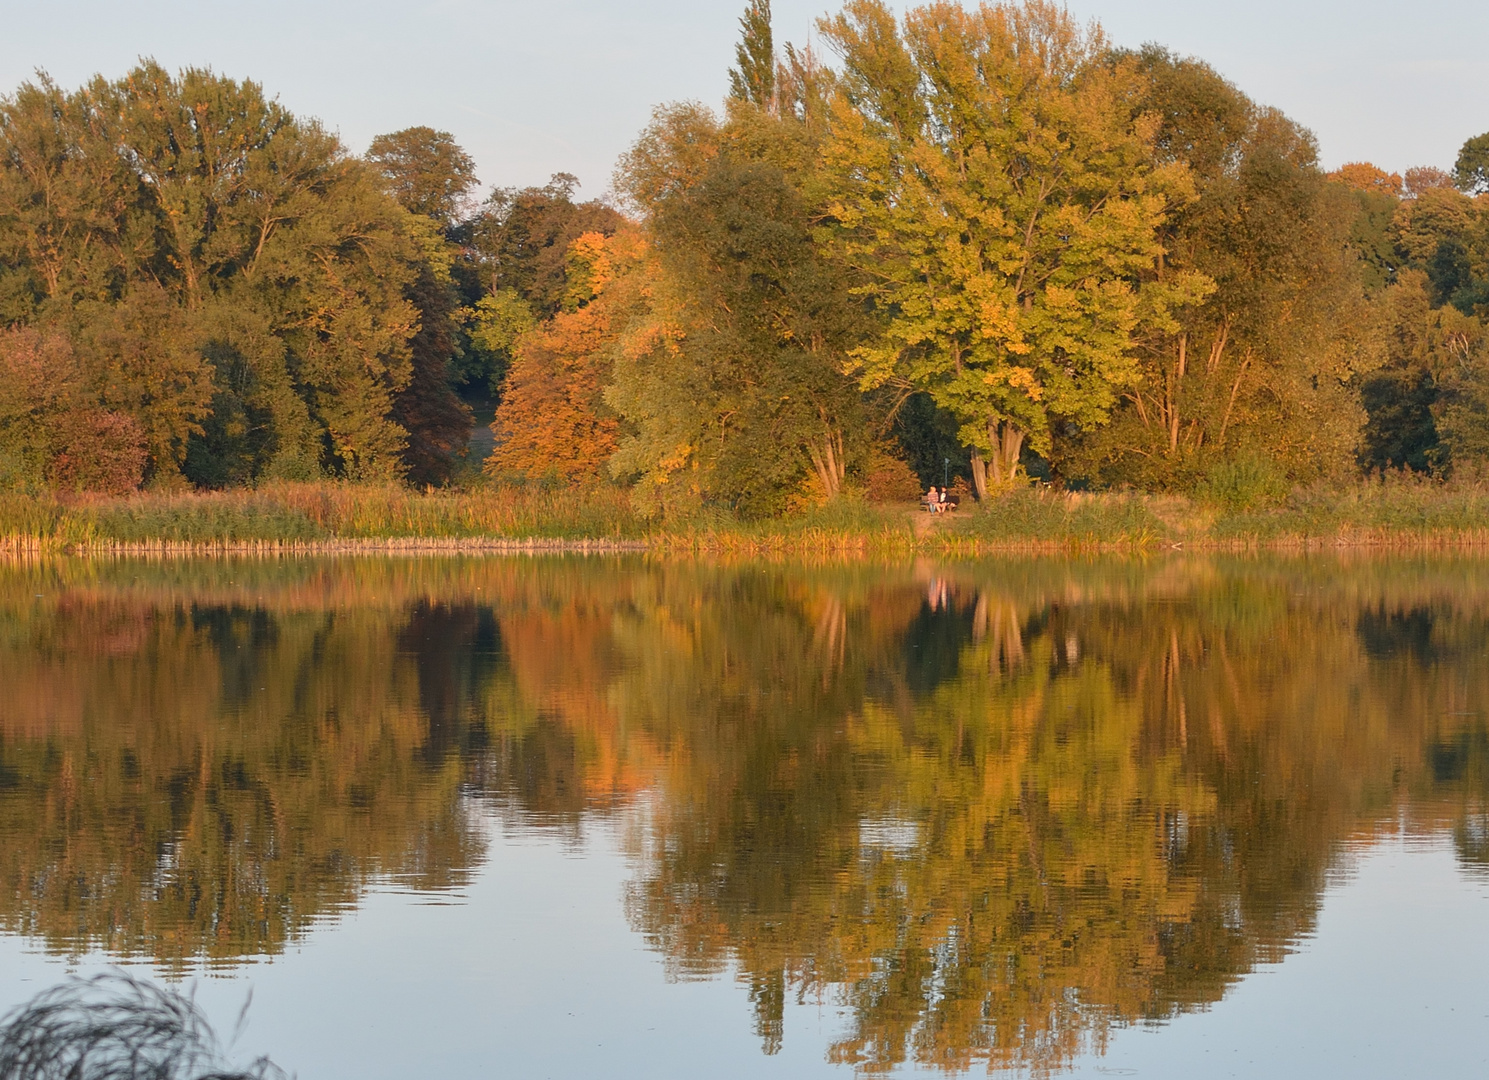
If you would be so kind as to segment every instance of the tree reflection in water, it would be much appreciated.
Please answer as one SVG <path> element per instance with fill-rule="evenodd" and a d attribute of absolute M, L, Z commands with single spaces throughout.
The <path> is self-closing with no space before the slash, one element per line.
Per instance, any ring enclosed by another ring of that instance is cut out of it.
<path fill-rule="evenodd" d="M 852 1021 L 831 1056 L 872 1071 L 910 1060 L 954 1070 L 980 1064 L 1050 1070 L 1103 1043 L 1113 1025 L 1154 1021 L 1218 1000 L 1233 981 L 1311 930 L 1325 878 L 1348 843 L 1398 825 L 1451 831 L 1466 868 L 1489 866 L 1485 798 L 1489 564 L 1448 559 L 1341 562 L 1188 558 L 1154 562 L 1010 562 L 957 566 L 736 566 L 598 560 L 260 560 L 9 563 L 0 573 L 0 924 L 65 954 L 96 947 L 178 968 L 275 954 L 387 876 L 420 890 L 458 887 L 481 861 L 480 801 L 526 822 L 580 831 L 590 817 L 624 811 L 635 820 L 627 916 L 679 979 L 733 971 L 748 985 L 764 1050 L 779 1048 L 786 1002 L 818 998 L 844 1003 Z"/>

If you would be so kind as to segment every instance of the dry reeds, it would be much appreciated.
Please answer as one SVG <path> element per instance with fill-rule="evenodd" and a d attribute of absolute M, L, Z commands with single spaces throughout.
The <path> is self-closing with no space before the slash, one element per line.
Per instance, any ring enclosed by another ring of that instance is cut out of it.
<path fill-rule="evenodd" d="M 175 992 L 118 972 L 86 979 L 74 978 L 44 991 L 9 1015 L 0 1028 L 0 1078 L 7 1080 L 262 1080 L 284 1074 L 265 1058 L 239 1071 L 227 1066 L 213 1030 L 194 1001 Z"/>
<path fill-rule="evenodd" d="M 268 485 L 257 489 L 215 493 L 151 493 L 122 498 L 61 499 L 0 494 L 0 550 L 18 554 L 63 551 L 130 554 L 490 553 L 607 552 L 649 551 L 668 556 L 890 558 L 921 554 L 955 558 L 1002 554 L 1056 555 L 1157 550 L 1179 546 L 1205 550 L 1313 550 L 1338 547 L 1475 549 L 1489 546 L 1489 483 L 1443 483 L 1405 475 L 1338 488 L 1303 488 L 1267 505 L 1229 508 L 1176 496 L 1071 493 L 1033 486 L 933 519 L 907 506 L 882 507 L 847 498 L 790 519 L 747 524 L 722 515 L 693 522 L 650 525 L 633 512 L 626 491 L 612 487 L 575 488 L 502 487 L 473 491 L 427 491 L 333 483 Z"/>

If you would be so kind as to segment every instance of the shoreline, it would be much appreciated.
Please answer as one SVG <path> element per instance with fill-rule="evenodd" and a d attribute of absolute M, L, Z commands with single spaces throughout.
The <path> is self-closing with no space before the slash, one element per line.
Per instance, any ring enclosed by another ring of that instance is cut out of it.
<path fill-rule="evenodd" d="M 315 540 L 208 540 L 68 541 L 11 535 L 0 537 L 0 554 L 12 556 L 220 556 L 439 555 L 539 555 L 802 556 L 988 558 L 1009 556 L 1062 557 L 1101 555 L 1146 556 L 1173 554 L 1304 554 L 1330 552 L 1418 553 L 1429 552 L 1489 552 L 1489 531 L 1466 534 L 1413 534 L 1406 532 L 1362 535 L 1294 536 L 1241 539 L 1226 538 L 1101 540 L 1077 538 L 1056 539 L 1029 537 L 990 540 L 949 534 L 943 537 L 888 537 L 865 534 L 761 537 L 720 532 L 696 536 L 661 534 L 638 539 L 518 537 L 364 537 Z"/>
<path fill-rule="evenodd" d="M 149 492 L 120 497 L 0 494 L 0 552 L 18 554 L 108 555 L 575 554 L 731 557 L 938 558 L 1117 555 L 1144 556 L 1175 552 L 1228 554 L 1345 551 L 1400 552 L 1489 550 L 1489 483 L 1445 483 L 1394 478 L 1333 489 L 1302 489 L 1269 504 L 1230 508 L 1178 495 L 1065 492 L 1031 485 L 953 514 L 930 516 L 908 503 L 873 504 L 851 497 L 794 516 L 755 523 L 736 521 L 717 511 L 672 526 L 638 517 L 622 489 L 499 488 L 418 492 L 404 487 L 326 483 L 280 484 L 226 492 Z"/>

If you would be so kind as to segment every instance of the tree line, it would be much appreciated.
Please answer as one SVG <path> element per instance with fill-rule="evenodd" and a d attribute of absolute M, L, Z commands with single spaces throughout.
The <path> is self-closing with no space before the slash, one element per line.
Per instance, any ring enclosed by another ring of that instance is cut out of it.
<path fill-rule="evenodd" d="M 477 200 L 474 164 L 450 134 L 420 127 L 379 137 L 360 158 L 247 83 L 192 69 L 174 77 L 153 63 L 68 93 L 41 76 L 0 102 L 0 474 L 5 488 L 128 491 L 143 485 L 220 488 L 279 478 L 625 485 L 644 514 L 774 516 L 854 493 L 899 500 L 954 471 L 982 499 L 1032 477 L 1073 485 L 1190 492 L 1236 471 L 1282 487 L 1390 469 L 1477 474 L 1488 456 L 1489 133 L 1466 141 L 1452 173 L 1421 167 L 1397 176 L 1363 162 L 1324 172 L 1313 135 L 1276 110 L 1257 104 L 1202 62 L 1152 46 L 1128 51 L 1044 0 L 970 8 L 934 2 L 897 17 L 879 0 L 853 0 L 818 25 L 832 62 L 772 38 L 769 0 L 749 0 L 722 113 L 693 102 L 661 106 L 618 166 L 611 200 L 579 202 L 574 176 Z M 468 450 L 474 409 L 494 408 L 494 450 L 478 474 Z"/>

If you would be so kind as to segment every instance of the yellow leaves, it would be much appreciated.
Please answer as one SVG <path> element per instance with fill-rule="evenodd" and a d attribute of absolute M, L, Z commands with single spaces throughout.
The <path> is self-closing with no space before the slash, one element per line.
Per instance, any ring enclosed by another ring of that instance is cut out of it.
<path fill-rule="evenodd" d="M 566 256 L 566 274 L 567 286 L 564 304 L 566 310 L 573 311 L 595 299 L 620 275 L 633 269 L 646 254 L 646 244 L 637 229 L 624 228 L 609 236 L 596 232 L 583 233 L 572 242 Z"/>
<path fill-rule="evenodd" d="M 684 468 L 688 463 L 695 449 L 690 443 L 681 443 L 673 448 L 672 452 L 658 459 L 657 467 L 664 475 L 660 477 L 658 482 L 665 482 L 668 474 L 676 472 Z"/>
<path fill-rule="evenodd" d="M 989 298 L 982 303 L 979 309 L 980 322 L 979 333 L 985 339 L 1001 339 L 1009 352 L 1017 355 L 1029 352 L 1029 344 L 1022 339 L 1019 314 L 1016 304 Z"/>
<path fill-rule="evenodd" d="M 984 380 L 989 385 L 1005 384 L 1021 391 L 1032 401 L 1039 402 L 1043 396 L 1043 389 L 1035 372 L 1027 367 L 1010 366 L 984 375 Z"/>
<path fill-rule="evenodd" d="M 897 378 L 929 393 L 970 431 L 985 430 L 992 420 L 1015 421 L 1042 447 L 1052 416 L 1099 424 L 1120 390 L 1135 379 L 1131 336 L 1145 312 L 1130 282 L 1152 277 L 1162 251 L 1157 234 L 1170 208 L 1193 199 L 1193 181 L 1184 165 L 1150 166 L 1160 118 L 1133 110 L 1142 85 L 1133 63 L 1107 64 L 1100 30 L 1080 27 L 1062 8 L 1039 2 L 977 8 L 976 12 L 938 3 L 908 12 L 896 42 L 887 8 L 863 3 L 832 25 L 854 90 L 835 103 L 833 137 L 826 154 L 841 181 L 833 202 L 838 252 L 863 272 L 862 292 L 893 314 L 885 343 L 855 349 L 850 362 L 866 389 Z M 884 59 L 900 49 L 918 75 L 895 84 L 916 101 L 897 105 L 896 117 L 921 117 L 915 126 L 886 124 Z"/>
<path fill-rule="evenodd" d="M 1350 162 L 1327 174 L 1330 179 L 1354 190 L 1385 194 L 1400 198 L 1404 193 L 1403 179 L 1399 173 L 1390 173 L 1368 162 Z"/>

